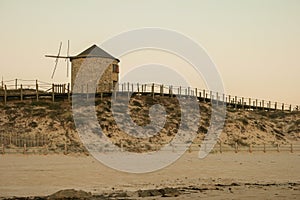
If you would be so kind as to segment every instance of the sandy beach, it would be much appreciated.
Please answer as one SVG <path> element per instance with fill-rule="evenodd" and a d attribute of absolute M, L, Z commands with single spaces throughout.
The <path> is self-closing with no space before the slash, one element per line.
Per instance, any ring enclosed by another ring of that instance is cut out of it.
<path fill-rule="evenodd" d="M 197 152 L 187 153 L 176 162 L 169 166 L 161 170 L 155 172 L 144 174 L 132 174 L 116 171 L 105 166 L 90 156 L 40 155 L 0 155 L 0 197 L 27 196 L 46 196 L 64 189 L 71 189 L 82 190 L 96 194 L 107 193 L 117 191 L 125 191 L 139 199 L 140 197 L 132 192 L 140 190 L 155 189 L 170 187 L 177 188 L 182 192 L 178 197 L 170 197 L 168 198 L 189 199 L 196 199 L 203 197 L 210 199 L 250 199 L 254 198 L 259 199 L 297 199 L 300 194 L 300 154 L 284 152 L 262 153 L 258 152 L 254 153 L 219 153 L 211 154 L 204 159 L 197 159 Z M 152 197 L 145 197 L 145 199 L 157 199 L 161 198 L 159 195 Z"/>

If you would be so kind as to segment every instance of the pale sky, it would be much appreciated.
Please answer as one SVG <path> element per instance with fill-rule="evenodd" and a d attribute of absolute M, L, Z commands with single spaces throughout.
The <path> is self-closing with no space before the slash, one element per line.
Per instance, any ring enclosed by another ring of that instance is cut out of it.
<path fill-rule="evenodd" d="M 51 75 L 54 65 L 54 59 L 44 58 L 45 54 L 57 54 L 60 41 L 63 42 L 62 54 L 66 53 L 67 40 L 71 41 L 70 55 L 75 55 L 94 44 L 99 44 L 109 38 L 122 32 L 145 27 L 156 27 L 174 30 L 191 38 L 205 48 L 207 52 L 218 68 L 223 81 L 226 93 L 235 95 L 276 101 L 295 104 L 300 104 L 300 13 L 300 0 L 210 0 L 204 1 L 198 0 L 192 1 L 172 0 L 168 1 L 160 0 L 145 1 L 141 0 L 70 1 L 32 1 L 0 0 L 0 25 L 1 29 L 0 46 L 1 63 L 0 68 L 0 75 L 6 80 L 18 78 L 23 79 L 37 79 L 48 82 L 68 82 L 66 75 L 66 65 L 64 60 L 60 60 L 55 78 L 51 81 Z M 120 58 L 120 70 L 126 71 L 126 58 Z"/>

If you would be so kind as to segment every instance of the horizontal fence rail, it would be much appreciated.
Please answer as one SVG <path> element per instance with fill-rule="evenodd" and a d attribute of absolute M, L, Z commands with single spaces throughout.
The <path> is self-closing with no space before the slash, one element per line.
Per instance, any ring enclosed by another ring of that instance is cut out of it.
<path fill-rule="evenodd" d="M 300 110 L 300 106 L 278 102 L 254 98 L 238 97 L 240 96 L 229 95 L 204 89 L 195 88 L 178 86 L 165 85 L 150 83 L 147 84 L 131 83 L 109 84 L 100 84 L 98 88 L 105 88 L 105 91 L 96 91 L 96 96 L 100 97 L 107 96 L 112 96 L 116 98 L 121 95 L 127 95 L 129 99 L 132 94 L 143 95 L 151 95 L 154 97 L 158 95 L 164 96 L 184 98 L 189 97 L 197 97 L 199 101 L 217 104 L 222 104 L 232 108 L 253 110 L 257 109 L 262 110 L 277 110 L 298 111 Z M 72 97 L 71 84 L 53 84 L 35 80 L 30 80 L 14 79 L 16 80 L 2 81 L 0 88 L 0 101 L 6 104 L 8 100 L 19 99 L 19 100 L 30 99 L 36 99 L 37 101 L 41 98 L 46 98 L 55 101 L 55 99 L 67 99 L 70 101 Z M 80 93 L 86 95 L 87 99 L 93 95 L 95 95 L 95 91 L 91 91 L 92 87 L 87 84 L 86 85 L 82 85 Z"/>

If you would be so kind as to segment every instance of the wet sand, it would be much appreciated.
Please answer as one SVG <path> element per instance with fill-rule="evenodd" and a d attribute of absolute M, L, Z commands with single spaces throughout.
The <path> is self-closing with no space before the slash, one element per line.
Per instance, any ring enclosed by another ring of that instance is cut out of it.
<path fill-rule="evenodd" d="M 187 153 L 175 163 L 161 170 L 155 172 L 144 174 L 132 174 L 116 171 L 105 166 L 90 156 L 40 155 L 0 155 L 0 197 L 25 196 L 44 196 L 49 195 L 63 189 L 71 189 L 82 190 L 96 194 L 109 193 L 120 190 L 130 192 L 141 190 L 165 188 L 168 187 L 178 188 L 181 192 L 180 197 L 164 197 L 164 199 L 196 199 L 203 197 L 210 199 L 250 199 L 254 198 L 259 199 L 297 199 L 300 195 L 300 153 L 277 152 L 271 153 L 221 153 L 211 154 L 204 159 L 197 159 L 197 152 Z M 142 198 L 135 195 L 135 199 L 160 199 L 160 196 Z"/>

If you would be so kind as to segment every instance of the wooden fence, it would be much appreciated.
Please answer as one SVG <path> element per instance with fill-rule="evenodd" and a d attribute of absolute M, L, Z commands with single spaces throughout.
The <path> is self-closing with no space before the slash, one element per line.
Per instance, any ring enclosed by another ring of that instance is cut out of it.
<path fill-rule="evenodd" d="M 1 149 L 0 151 L 2 154 L 7 153 L 38 153 L 47 149 L 47 146 L 49 142 L 48 138 L 45 134 L 41 134 L 35 133 L 37 134 L 29 133 L 21 133 L 23 134 L 16 133 L 12 133 L 12 132 L 8 133 L 4 132 L 0 132 L 0 144 Z"/>
<path fill-rule="evenodd" d="M 300 105 L 295 105 L 254 98 L 239 97 L 233 95 L 229 95 L 204 89 L 176 86 L 161 85 L 152 83 L 151 84 L 127 83 L 123 83 L 121 84 L 117 84 L 114 88 L 112 84 L 108 84 L 109 91 L 96 92 L 90 91 L 89 85 L 82 85 L 81 94 L 85 94 L 87 99 L 93 95 L 102 98 L 105 96 L 112 96 L 116 98 L 121 95 L 127 95 L 129 99 L 132 94 L 139 95 L 150 95 L 154 97 L 158 95 L 163 96 L 185 98 L 193 96 L 198 98 L 199 101 L 215 104 L 222 104 L 236 109 L 267 110 L 277 110 L 300 111 Z M 33 99 L 38 100 L 42 98 L 51 99 L 53 102 L 57 99 L 67 99 L 71 102 L 72 94 L 70 84 L 51 84 L 36 80 L 34 80 L 34 84 L 23 84 L 24 80 L 17 79 L 4 82 L 3 81 L 0 90 L 0 101 L 6 104 L 8 100 L 15 99 L 21 100 L 28 99 Z M 33 80 L 28 80 L 32 83 Z"/>
<path fill-rule="evenodd" d="M 211 151 L 215 153 L 232 152 L 238 153 L 241 152 L 247 152 L 251 153 L 256 152 L 261 152 L 265 153 L 270 152 L 288 152 L 292 153 L 296 152 L 300 152 L 300 143 L 291 143 L 281 144 L 277 143 L 269 144 L 243 145 L 238 145 L 240 144 L 236 143 L 232 145 L 224 144 L 219 142 L 213 147 L 215 148 Z M 193 145 L 189 148 L 192 150 L 196 148 L 197 150 L 197 146 Z M 198 145 L 201 146 L 201 145 L 202 144 Z M 206 149 L 205 146 L 204 149 Z"/>
<path fill-rule="evenodd" d="M 50 151 L 48 150 L 49 140 L 45 137 L 16 139 L 18 138 L 13 136 L 3 140 L 3 137 L 0 138 L 0 154 L 38 154 L 61 153 L 67 154 L 73 152 L 68 149 L 68 145 L 65 143 L 63 150 L 59 149 Z M 286 153 L 300 153 L 300 143 L 280 144 L 268 144 L 246 145 L 248 146 L 242 145 L 237 145 L 239 144 L 231 145 L 225 144 L 218 142 L 214 147 L 211 153 L 227 153 L 225 152 L 232 153 L 270 153 L 274 152 L 281 153 L 279 152 Z M 191 153 L 192 152 L 199 151 L 202 144 L 192 143 L 190 147 L 188 148 L 187 152 Z M 176 144 L 168 151 L 176 152 L 182 149 L 183 144 Z M 108 152 L 113 151 L 107 148 L 106 148 L 101 151 Z M 206 149 L 204 146 L 204 152 Z"/>

